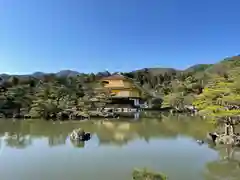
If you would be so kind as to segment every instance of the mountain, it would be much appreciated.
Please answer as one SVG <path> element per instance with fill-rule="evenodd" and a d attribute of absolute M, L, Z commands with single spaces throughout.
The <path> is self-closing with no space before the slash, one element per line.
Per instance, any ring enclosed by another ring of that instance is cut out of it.
<path fill-rule="evenodd" d="M 198 65 L 194 65 L 184 70 L 184 72 L 200 72 L 204 71 L 210 67 L 214 65 L 212 64 L 196 64 Z"/>
<path fill-rule="evenodd" d="M 80 75 L 82 74 L 76 71 L 68 70 L 62 70 L 56 73 L 49 73 L 39 72 L 35 72 L 31 74 L 19 75 L 4 74 L 0 74 L 0 77 L 3 79 L 7 79 L 11 77 L 12 76 L 19 77 L 17 78 L 22 78 L 31 76 L 37 78 L 41 78 L 45 75 L 51 74 L 55 74 L 58 77 L 67 77 Z"/>
<path fill-rule="evenodd" d="M 0 74 L 0 79 L 4 80 L 9 78 L 11 76 L 7 74 Z"/>
<path fill-rule="evenodd" d="M 194 65 L 184 70 L 180 70 L 172 68 L 145 68 L 137 70 L 132 71 L 129 73 L 136 73 L 148 71 L 152 76 L 157 76 L 161 74 L 169 73 L 172 74 L 177 73 L 175 74 L 192 72 L 195 73 L 201 72 L 212 73 L 218 73 L 221 71 L 227 72 L 230 69 L 235 67 L 236 66 L 240 66 L 239 64 L 240 59 L 240 55 L 236 56 L 235 56 L 227 58 L 220 62 L 215 64 L 200 64 Z M 64 77 L 75 76 L 83 74 L 79 72 L 71 70 L 62 70 L 54 74 L 58 77 Z M 19 77 L 24 76 L 30 76 L 37 77 L 35 78 L 41 77 L 47 74 L 53 74 L 51 73 L 37 72 L 32 73 L 34 74 L 18 75 L 14 75 Z M 96 73 L 101 76 L 107 76 L 111 74 L 107 71 L 103 71 L 103 72 Z M 13 75 L 9 74 L 0 74 L 0 75 L 3 79 L 8 78 Z"/>
<path fill-rule="evenodd" d="M 240 56 L 235 56 L 227 58 L 226 58 L 218 63 L 215 64 L 206 69 L 206 72 L 211 74 L 226 73 L 231 69 L 235 68 L 240 66 Z"/>
<path fill-rule="evenodd" d="M 36 72 L 31 75 L 32 76 L 37 78 L 42 77 L 47 73 L 40 72 Z"/>
<path fill-rule="evenodd" d="M 62 70 L 58 72 L 57 71 L 56 76 L 61 77 L 67 77 L 80 75 L 80 73 L 76 71 L 68 70 Z"/>
<path fill-rule="evenodd" d="M 178 73 L 182 71 L 178 70 L 177 70 L 173 68 L 143 68 L 145 69 L 141 69 L 137 70 L 131 72 L 134 73 L 136 73 L 148 71 L 151 75 L 156 76 L 162 74 L 162 75 L 166 73 Z"/>

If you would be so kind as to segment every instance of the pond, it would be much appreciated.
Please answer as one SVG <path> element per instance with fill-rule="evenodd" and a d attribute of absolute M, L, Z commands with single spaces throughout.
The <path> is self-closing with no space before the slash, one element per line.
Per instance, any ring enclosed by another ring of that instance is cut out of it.
<path fill-rule="evenodd" d="M 165 173 L 172 180 L 198 180 L 235 179 L 239 179 L 240 175 L 240 167 L 238 170 L 240 159 L 240 154 L 235 153 L 236 157 L 226 160 L 222 160 L 222 156 L 226 156 L 225 148 L 216 149 L 206 144 L 200 145 L 196 143 L 196 139 L 203 139 L 206 135 L 213 127 L 202 120 L 191 117 L 173 117 L 156 118 L 144 118 L 137 121 L 128 122 L 119 120 L 115 122 L 106 122 L 100 123 L 100 121 L 82 122 L 47 122 L 42 120 L 22 121 L 0 120 L 0 147 L 0 168 L 1 180 L 90 180 L 131 180 L 131 173 L 134 168 L 147 168 Z M 92 138 L 87 142 L 80 144 L 75 144 L 70 141 L 68 137 L 69 133 L 75 128 L 83 128 L 84 130 L 92 133 Z M 3 135 L 7 132 L 16 135 L 15 138 L 8 138 Z"/>

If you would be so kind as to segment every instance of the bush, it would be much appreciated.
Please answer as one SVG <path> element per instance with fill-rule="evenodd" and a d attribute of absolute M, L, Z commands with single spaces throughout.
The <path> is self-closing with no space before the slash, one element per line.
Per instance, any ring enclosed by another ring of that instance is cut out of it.
<path fill-rule="evenodd" d="M 157 173 L 149 171 L 146 169 L 135 169 L 132 174 L 132 179 L 135 180 L 165 180 L 167 179 L 166 176 L 160 173 Z"/>

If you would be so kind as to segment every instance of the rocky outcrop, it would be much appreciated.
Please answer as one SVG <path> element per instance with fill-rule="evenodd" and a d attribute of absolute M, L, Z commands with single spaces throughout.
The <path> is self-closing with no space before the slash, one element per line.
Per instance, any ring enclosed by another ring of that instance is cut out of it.
<path fill-rule="evenodd" d="M 76 129 L 74 129 L 70 135 L 70 139 L 72 140 L 85 141 L 89 140 L 91 138 L 91 134 L 86 132 L 80 128 Z"/>
<path fill-rule="evenodd" d="M 235 133 L 234 129 L 234 125 L 230 123 L 225 123 L 225 126 L 224 133 L 219 133 L 213 132 L 215 133 L 209 133 L 208 135 L 208 139 L 212 140 L 214 143 L 219 144 L 224 144 L 229 145 L 236 146 L 240 147 L 240 135 L 239 133 Z"/>

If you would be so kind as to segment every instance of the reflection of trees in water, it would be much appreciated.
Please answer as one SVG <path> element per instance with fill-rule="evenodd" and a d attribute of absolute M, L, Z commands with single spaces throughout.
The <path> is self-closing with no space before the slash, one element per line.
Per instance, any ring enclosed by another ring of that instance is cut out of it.
<path fill-rule="evenodd" d="M 73 123 L 69 123 L 65 125 L 64 123 L 60 122 L 56 123 L 41 121 L 35 120 L 37 121 L 18 121 L 13 123 L 12 121 L 0 121 L 0 134 L 3 138 L 5 132 L 9 132 L 10 135 L 14 135 L 14 136 L 6 138 L 6 145 L 12 147 L 17 146 L 21 146 L 22 148 L 26 147 L 32 143 L 27 143 L 26 136 L 29 135 L 31 140 L 32 139 L 44 137 L 47 137 L 49 146 L 55 146 L 59 145 L 64 144 L 68 136 L 69 132 L 71 132 L 74 128 L 78 126 Z M 16 135 L 16 138 L 13 137 Z"/>
<path fill-rule="evenodd" d="M 232 180 L 239 180 L 240 176 L 240 149 L 238 148 L 233 148 L 229 146 L 224 147 L 226 148 L 219 149 L 218 148 L 220 159 L 212 162 L 210 162 L 206 165 L 206 169 L 207 171 L 205 174 L 206 179 L 213 180 L 231 179 Z"/>
<path fill-rule="evenodd" d="M 56 135 L 52 135 L 48 137 L 48 140 L 49 146 L 55 146 L 62 145 L 66 144 L 66 137 L 67 139 L 66 135 L 60 134 Z"/>
<path fill-rule="evenodd" d="M 31 137 L 26 135 L 18 134 L 14 134 L 14 135 L 7 137 L 6 136 L 5 143 L 6 141 L 6 146 L 9 146 L 10 147 L 22 149 L 27 147 L 31 145 L 32 143 Z"/>
<path fill-rule="evenodd" d="M 183 135 L 196 138 L 204 138 L 211 127 L 207 124 L 200 120 L 195 120 L 191 117 L 187 117 L 183 120 L 179 120 L 173 119 L 173 117 L 169 118 L 165 117 L 163 121 L 156 118 L 154 119 L 145 119 L 140 122 L 134 123 L 128 123 L 130 127 L 124 131 L 119 131 L 118 124 L 113 122 L 108 123 L 108 125 L 102 125 L 102 130 L 98 130 L 97 134 L 100 140 L 100 142 L 105 144 L 108 142 L 122 144 L 126 143 L 132 140 L 137 138 L 146 140 L 147 142 L 151 139 L 156 138 L 175 138 L 179 135 Z M 122 133 L 122 139 L 120 135 L 118 135 Z"/>
<path fill-rule="evenodd" d="M 15 121 L 17 122 L 11 121 L 0 121 L 0 131 L 1 137 L 4 137 L 5 145 L 14 148 L 25 148 L 31 145 L 32 143 L 31 137 L 29 135 L 29 125 L 26 123 L 22 123 L 22 121 Z M 5 135 L 8 134 L 7 136 Z"/>
<path fill-rule="evenodd" d="M 160 113 L 157 111 L 144 111 L 140 113 L 140 116 L 143 118 L 156 118 L 161 119 L 164 113 Z"/>
<path fill-rule="evenodd" d="M 94 133 L 98 137 L 100 146 L 101 145 L 109 144 L 122 145 L 127 144 L 130 140 L 138 138 L 136 136 L 136 135 L 135 131 L 132 129 L 131 124 L 139 124 L 137 123 L 133 123 L 125 122 L 121 123 L 107 122 L 103 122 L 102 124 L 98 124 L 96 129 Z"/>
<path fill-rule="evenodd" d="M 99 140 L 99 144 L 102 145 L 116 145 L 120 146 L 125 145 L 132 140 L 136 139 L 137 137 L 138 139 L 137 134 L 133 133 L 121 132 L 111 132 L 107 131 L 109 132 L 102 132 L 98 134 L 97 135 Z"/>
<path fill-rule="evenodd" d="M 186 117 L 182 116 L 180 121 L 179 117 L 173 116 L 168 116 L 170 117 L 163 116 L 163 118 L 145 118 L 140 121 L 136 122 L 132 122 L 108 121 L 104 121 L 102 124 L 101 121 L 96 121 L 96 123 L 90 122 L 73 123 L 71 122 L 55 122 L 37 121 L 39 120 L 28 122 L 30 121 L 20 121 L 13 123 L 9 121 L 0 121 L 0 135 L 8 132 L 18 134 L 18 139 L 8 139 L 7 145 L 12 146 L 17 145 L 24 147 L 32 143 L 26 143 L 29 141 L 24 139 L 25 135 L 30 135 L 32 139 L 37 138 L 44 137 L 48 137 L 48 142 L 50 146 L 56 146 L 61 144 L 65 144 L 67 138 L 69 134 L 72 130 L 80 127 L 86 131 L 97 136 L 101 144 L 125 144 L 132 140 L 137 139 L 143 139 L 146 141 L 156 138 L 175 138 L 179 135 L 183 135 L 196 138 L 204 138 L 209 128 L 209 125 L 200 120 L 195 120 L 191 117 Z"/>

